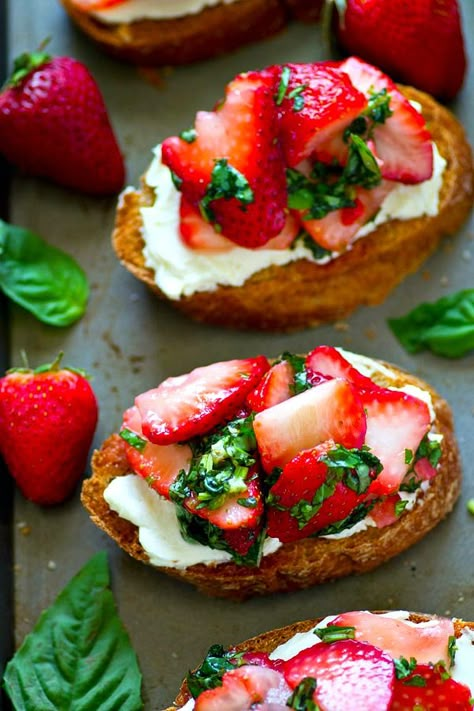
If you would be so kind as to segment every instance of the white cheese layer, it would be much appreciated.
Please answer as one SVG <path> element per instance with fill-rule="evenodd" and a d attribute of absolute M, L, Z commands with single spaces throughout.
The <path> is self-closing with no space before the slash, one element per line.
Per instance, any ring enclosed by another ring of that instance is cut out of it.
<path fill-rule="evenodd" d="M 115 478 L 105 490 L 104 497 L 112 510 L 138 527 L 140 543 L 150 559 L 151 564 L 160 567 L 172 567 L 182 569 L 198 563 L 215 564 L 231 560 L 230 554 L 224 551 L 216 550 L 198 543 L 185 541 L 181 536 L 174 505 L 148 486 L 145 480 L 134 474 Z M 362 373 L 370 377 L 378 372 L 388 378 L 394 378 L 391 370 L 369 358 L 340 349 L 345 358 Z M 324 538 L 336 539 L 347 538 L 376 524 L 369 515 L 352 527 Z M 420 494 L 425 492 L 429 486 L 429 482 L 423 482 L 422 486 L 414 493 L 400 492 L 401 498 L 408 501 L 405 511 L 411 510 L 417 502 L 422 505 L 424 499 Z M 429 393 L 413 386 L 408 386 L 411 394 L 426 401 L 434 418 L 431 400 Z M 268 538 L 264 543 L 263 555 L 274 553 L 282 544 L 278 539 Z"/>
<path fill-rule="evenodd" d="M 161 163 L 161 147 L 157 146 L 154 151 L 154 158 L 146 175 L 146 183 L 154 190 L 156 197 L 153 206 L 141 208 L 143 231 L 145 264 L 154 271 L 156 283 L 168 298 L 177 300 L 182 296 L 188 296 L 196 292 L 214 290 L 219 286 L 242 286 L 251 275 L 271 265 L 281 266 L 300 259 L 304 259 L 322 264 L 337 258 L 338 252 L 316 261 L 310 250 L 301 245 L 293 249 L 276 250 L 266 249 L 247 249 L 236 246 L 229 251 L 213 253 L 207 251 L 190 249 L 182 242 L 179 232 L 179 210 L 180 194 L 173 185 L 170 170 Z M 437 215 L 439 196 L 446 162 L 434 145 L 434 169 L 432 178 L 417 185 L 398 185 L 386 198 L 375 218 L 358 231 L 356 239 L 365 236 L 381 224 L 393 219 L 405 220 L 424 215 Z"/>
<path fill-rule="evenodd" d="M 103 22 L 108 23 L 129 23 L 135 21 L 146 19 L 156 20 L 169 19 L 195 14 L 200 12 L 207 7 L 215 6 L 221 4 L 230 4 L 238 0 L 127 0 L 127 2 L 101 10 L 97 10 L 91 13 L 94 17 Z"/>

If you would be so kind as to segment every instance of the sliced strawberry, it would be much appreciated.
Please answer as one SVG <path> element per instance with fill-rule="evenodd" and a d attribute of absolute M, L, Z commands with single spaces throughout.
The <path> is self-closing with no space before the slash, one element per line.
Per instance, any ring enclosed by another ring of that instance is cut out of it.
<path fill-rule="evenodd" d="M 323 375 L 330 378 L 343 378 L 347 380 L 357 387 L 362 389 L 369 390 L 378 389 L 378 386 L 369 378 L 358 371 L 336 348 L 325 345 L 321 345 L 312 350 L 306 357 L 305 366 L 308 373 L 308 377 L 312 383 L 317 374 Z"/>
<path fill-rule="evenodd" d="M 219 109 L 213 112 L 197 112 L 194 135 L 189 142 L 179 137 L 171 137 L 165 140 L 162 147 L 162 160 L 182 181 L 180 189 L 191 203 L 205 205 L 208 217 L 228 239 L 244 247 L 259 247 L 280 233 L 285 225 L 287 200 L 285 166 L 277 135 L 277 115 L 274 102 L 275 77 L 268 72 L 253 73 L 238 75 L 227 87 L 225 101 Z M 239 184 L 234 184 L 236 170 Z"/>
<path fill-rule="evenodd" d="M 184 506 L 192 513 L 207 520 L 214 525 L 223 530 L 233 530 L 241 528 L 257 528 L 263 512 L 263 504 L 260 484 L 256 472 L 256 468 L 252 467 L 249 472 L 245 490 L 227 497 L 223 504 L 217 508 L 211 509 L 200 505 L 199 499 L 194 495 L 184 500 Z"/>
<path fill-rule="evenodd" d="M 291 245 L 298 235 L 301 229 L 299 220 L 290 211 L 286 216 L 285 225 L 280 233 L 266 242 L 262 247 L 256 249 L 265 249 L 282 250 L 287 249 Z"/>
<path fill-rule="evenodd" d="M 394 184 L 384 179 L 378 186 L 371 189 L 366 189 L 359 186 L 355 187 L 355 207 L 349 207 L 331 211 L 325 217 L 318 219 L 305 219 L 306 212 L 301 212 L 301 225 L 310 235 L 317 244 L 331 251 L 342 251 L 351 243 L 359 230 L 374 217 L 387 196 L 394 189 Z"/>
<path fill-rule="evenodd" d="M 282 145 L 287 163 L 290 167 L 294 167 L 313 154 L 319 145 L 324 143 L 336 135 L 342 135 L 345 129 L 367 107 L 367 100 L 363 94 L 355 88 L 345 74 L 323 64 L 288 64 L 279 69 L 280 94 L 287 85 L 284 95 L 280 102 L 280 128 Z"/>
<path fill-rule="evenodd" d="M 147 442 L 143 449 L 138 449 L 125 441 L 126 456 L 130 467 L 136 474 L 146 479 L 150 487 L 154 489 L 161 495 L 169 499 L 169 489 L 181 470 L 188 471 L 190 467 L 192 456 L 191 448 L 187 445 L 175 445 L 161 446 Z M 127 429 L 143 438 L 140 414 L 137 407 L 131 407 L 124 413 L 122 429 Z"/>
<path fill-rule="evenodd" d="M 378 155 L 382 162 L 382 176 L 387 179 L 412 184 L 422 182 L 430 178 L 433 172 L 433 152 L 430 133 L 422 116 L 400 92 L 390 78 L 374 67 L 353 56 L 340 63 L 340 70 L 348 74 L 354 86 L 366 95 L 372 90 L 376 92 L 386 89 L 390 95 L 390 108 L 393 113 L 384 123 L 375 125 L 373 135 Z"/>
<path fill-rule="evenodd" d="M 428 458 L 425 457 L 420 459 L 416 462 L 414 466 L 414 470 L 418 478 L 423 481 L 429 481 L 436 476 L 437 470 L 430 462 Z"/>
<path fill-rule="evenodd" d="M 304 677 L 316 678 L 317 684 L 313 699 L 324 711 L 341 711 L 346 708 L 355 711 L 385 711 L 392 708 L 390 704 L 393 695 L 394 679 L 394 661 L 384 652 L 371 645 L 349 639 L 328 644 L 320 643 L 302 651 L 282 666 L 284 675 L 290 687 L 295 688 Z"/>
<path fill-rule="evenodd" d="M 72 4 L 82 11 L 89 12 L 98 10 L 102 10 L 116 5 L 124 4 L 127 0 L 70 0 Z"/>
<path fill-rule="evenodd" d="M 403 679 L 395 679 L 393 700 L 390 708 L 394 711 L 415 711 L 419 709 L 425 711 L 471 711 L 473 707 L 470 688 L 461 683 L 456 681 L 445 674 L 444 668 L 430 666 L 422 664 L 416 666 L 411 675 Z"/>
<path fill-rule="evenodd" d="M 263 652 L 245 652 L 243 655 L 242 660 L 247 664 L 255 666 L 260 666 L 270 668 L 278 671 L 281 667 L 283 662 L 281 659 L 271 659 L 267 653 Z"/>
<path fill-rule="evenodd" d="M 255 705 L 266 701 L 269 694 L 276 711 L 281 708 L 285 709 L 286 701 L 292 692 L 281 674 L 273 669 L 262 666 L 245 665 L 233 670 L 226 672 L 222 679 L 222 685 L 202 692 L 195 701 L 195 711 L 242 711 L 252 708 L 259 708 Z"/>
<path fill-rule="evenodd" d="M 188 374 L 168 378 L 156 388 L 148 391 L 137 397 L 135 403 L 142 419 L 142 428 L 144 436 L 155 444 L 171 444 L 186 441 L 196 436 L 205 434 L 218 424 L 233 415 L 244 403 L 247 395 L 255 386 L 269 367 L 268 361 L 263 355 L 253 358 L 220 362 L 195 369 Z"/>
<path fill-rule="evenodd" d="M 356 506 L 366 499 L 366 493 L 358 494 L 342 481 L 332 484 L 331 473 L 323 459 L 327 452 L 335 447 L 334 442 L 326 442 L 312 449 L 301 452 L 285 466 L 282 473 L 270 490 L 267 511 L 267 532 L 269 536 L 277 538 L 284 543 L 308 537 L 329 525 L 346 518 Z M 318 502 L 315 506 L 314 501 Z"/>
<path fill-rule="evenodd" d="M 252 411 L 258 412 L 278 404 L 288 399 L 293 395 L 292 388 L 294 384 L 294 374 L 293 369 L 287 361 L 281 361 L 270 368 L 255 389 L 248 394 L 247 399 L 247 403 Z"/>
<path fill-rule="evenodd" d="M 330 625 L 355 628 L 355 639 L 361 642 L 367 642 L 384 651 L 394 659 L 402 657 L 408 660 L 413 657 L 420 664 L 436 663 L 443 660 L 449 666 L 448 642 L 450 637 L 454 635 L 454 626 L 451 620 L 444 618 L 435 618 L 426 625 L 412 623 L 363 611 L 343 613 L 334 619 Z"/>
<path fill-rule="evenodd" d="M 375 495 L 386 495 L 396 492 L 408 471 L 410 458 L 416 451 L 421 441 L 429 430 L 431 421 L 430 413 L 427 404 L 421 400 L 403 392 L 385 389 L 360 392 L 364 409 L 367 414 L 367 431 L 365 443 L 382 462 L 383 470 L 371 485 L 369 490 Z"/>
<path fill-rule="evenodd" d="M 377 502 L 371 510 L 370 515 L 378 528 L 383 528 L 393 524 L 399 519 L 396 508 L 397 504 L 401 501 L 399 494 L 392 494 L 382 500 Z"/>
<path fill-rule="evenodd" d="M 276 467 L 283 467 L 303 450 L 310 449 L 330 439 L 348 448 L 361 447 L 364 441 L 366 429 L 366 419 L 362 403 L 355 387 L 346 381 L 339 379 L 333 379 L 295 396 L 286 401 L 258 413 L 254 421 L 254 429 L 263 467 L 269 473 Z"/>
<path fill-rule="evenodd" d="M 189 248 L 197 250 L 205 250 L 213 252 L 223 252 L 228 251 L 234 247 L 234 243 L 215 230 L 213 226 L 203 218 L 199 210 L 182 195 L 180 205 L 180 232 L 182 240 Z"/>

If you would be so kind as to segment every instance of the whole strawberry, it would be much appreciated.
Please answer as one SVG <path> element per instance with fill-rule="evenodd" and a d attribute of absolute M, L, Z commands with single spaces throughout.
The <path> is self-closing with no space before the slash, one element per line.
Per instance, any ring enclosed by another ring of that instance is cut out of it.
<path fill-rule="evenodd" d="M 34 370 L 23 368 L 10 370 L 0 381 L 0 452 L 9 470 L 25 497 L 38 504 L 45 505 L 60 503 L 68 497 L 84 472 L 90 446 L 97 422 L 98 410 L 95 395 L 87 379 L 78 371 L 60 366 L 61 353 L 53 363 L 41 366 Z"/>
<path fill-rule="evenodd" d="M 86 67 L 78 61 L 69 57 L 51 58 L 43 52 L 21 55 L 15 62 L 13 74 L 0 95 L 0 152 L 12 163 L 27 173 L 48 178 L 64 186 L 76 189 L 89 194 L 104 195 L 117 193 L 124 183 L 124 166 L 123 159 L 107 115 L 107 111 L 98 86 Z"/>
<path fill-rule="evenodd" d="M 359 55 L 363 59 L 378 66 L 393 78 L 421 89 L 443 100 L 451 100 L 461 88 L 466 70 L 466 58 L 462 33 L 460 13 L 457 0 L 328 0 L 338 9 L 335 25 L 336 36 L 340 45 L 347 53 Z"/>

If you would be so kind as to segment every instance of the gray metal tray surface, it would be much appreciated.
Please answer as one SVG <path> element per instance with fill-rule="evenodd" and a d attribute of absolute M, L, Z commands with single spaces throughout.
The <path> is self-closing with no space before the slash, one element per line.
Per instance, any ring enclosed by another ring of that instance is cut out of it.
<path fill-rule="evenodd" d="M 9 307 L 9 360 L 17 364 L 23 348 L 34 365 L 51 360 L 60 349 L 66 352 L 65 362 L 85 368 L 92 374 L 101 414 L 95 440 L 96 447 L 121 424 L 121 416 L 136 394 L 157 384 L 163 379 L 212 361 L 263 353 L 274 356 L 284 350 L 303 352 L 325 342 L 391 361 L 431 382 L 452 405 L 465 472 L 463 495 L 454 512 L 418 545 L 369 574 L 291 594 L 279 594 L 241 604 L 204 597 L 195 590 L 129 558 L 92 524 L 79 502 L 79 491 L 67 504 L 44 510 L 16 495 L 13 514 L 14 594 L 14 630 L 17 645 L 72 575 L 98 550 L 108 550 L 118 608 L 137 651 L 144 677 L 145 709 L 160 709 L 172 701 L 185 671 L 197 664 L 212 643 L 228 644 L 299 619 L 350 609 L 407 609 L 474 618 L 474 520 L 467 512 L 466 501 L 474 495 L 474 376 L 474 353 L 452 362 L 427 354 L 412 357 L 401 348 L 387 328 L 386 318 L 403 314 L 423 300 L 432 300 L 457 289 L 473 286 L 474 234 L 473 220 L 443 246 L 417 273 L 404 281 L 380 307 L 361 309 L 346 322 L 287 335 L 228 331 L 194 323 L 156 299 L 119 265 L 109 245 L 116 200 L 88 198 L 32 178 L 16 177 L 11 185 L 10 220 L 33 230 L 75 255 L 90 276 L 91 296 L 87 313 L 76 326 L 63 330 L 42 325 L 21 308 Z M 57 0 L 35 0 L 17 0 L 8 3 L 9 59 L 36 46 L 49 35 L 51 53 L 72 55 L 86 63 L 99 83 L 126 157 L 129 184 L 136 185 L 151 159 L 151 149 L 160 139 L 189 127 L 196 109 L 213 107 L 225 84 L 238 72 L 276 62 L 317 60 L 328 57 L 319 26 L 294 25 L 275 38 L 214 61 L 157 73 L 161 82 L 152 82 L 139 70 L 106 57 L 72 27 Z M 452 107 L 474 139 L 472 66 L 470 81 Z M 473 55 L 474 3 L 463 0 L 464 28 Z"/>

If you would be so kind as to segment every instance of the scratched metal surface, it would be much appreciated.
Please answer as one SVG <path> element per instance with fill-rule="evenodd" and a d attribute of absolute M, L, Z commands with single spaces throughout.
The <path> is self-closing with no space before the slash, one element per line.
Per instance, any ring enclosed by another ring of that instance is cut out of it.
<path fill-rule="evenodd" d="M 230 643 L 295 620 L 353 608 L 407 608 L 474 618 L 474 520 L 466 513 L 466 500 L 474 495 L 474 396 L 474 355 L 452 363 L 427 354 L 413 358 L 400 348 L 386 326 L 386 317 L 404 313 L 420 301 L 473 285 L 474 243 L 473 220 L 415 275 L 407 279 L 380 308 L 363 308 L 340 329 L 329 326 L 285 336 L 232 332 L 194 324 L 156 300 L 117 263 L 109 246 L 115 201 L 90 199 L 33 179 L 17 178 L 11 190 L 11 220 L 32 229 L 74 254 L 90 275 L 92 294 L 87 314 L 78 325 L 63 331 L 41 325 L 20 308 L 10 308 L 10 360 L 15 364 L 23 347 L 34 364 L 47 361 L 64 348 L 66 361 L 91 371 L 102 414 L 94 443 L 98 444 L 120 424 L 121 414 L 139 391 L 155 385 L 163 378 L 215 360 L 249 356 L 258 352 L 277 354 L 284 349 L 302 352 L 325 342 L 393 361 L 427 379 L 450 401 L 454 409 L 465 472 L 463 495 L 453 514 L 419 545 L 370 574 L 294 594 L 250 601 L 242 605 L 205 598 L 190 588 L 130 559 L 92 525 L 80 506 L 78 493 L 69 503 L 51 510 L 41 510 L 17 495 L 14 508 L 15 630 L 17 644 L 70 577 L 97 549 L 109 550 L 114 589 L 122 617 L 138 653 L 143 672 L 146 709 L 158 709 L 171 702 L 184 672 L 198 661 L 212 642 Z M 52 53 L 72 55 L 86 62 L 100 84 L 126 155 L 129 183 L 135 184 L 150 160 L 150 149 L 159 139 L 187 127 L 198 108 L 211 107 L 222 93 L 223 85 L 239 71 L 275 62 L 326 59 L 318 27 L 295 26 L 275 39 L 215 61 L 166 73 L 160 87 L 151 84 L 135 69 L 105 57 L 71 27 L 57 0 L 36 0 L 33 13 L 29 0 L 9 2 L 10 55 L 37 46 L 43 38 L 50 35 Z M 473 81 L 453 107 L 474 138 L 472 117 Z M 474 27 L 474 4 L 463 0 L 464 27 Z"/>

